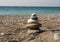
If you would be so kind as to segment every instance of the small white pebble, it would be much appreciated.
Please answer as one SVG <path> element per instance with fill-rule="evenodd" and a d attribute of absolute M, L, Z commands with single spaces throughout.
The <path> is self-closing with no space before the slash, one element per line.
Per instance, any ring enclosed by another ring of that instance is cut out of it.
<path fill-rule="evenodd" d="M 1 33 L 1 36 L 5 35 L 3 34 L 5 33 Z"/>
<path fill-rule="evenodd" d="M 29 19 L 27 22 L 27 23 L 31 23 L 38 22 L 38 20 Z"/>
<path fill-rule="evenodd" d="M 54 36 L 55 41 L 56 40 L 60 40 L 60 33 L 55 33 Z"/>
<path fill-rule="evenodd" d="M 33 36 L 33 34 L 30 35 Z"/>
<path fill-rule="evenodd" d="M 46 18 L 49 20 L 50 20 L 50 18 Z"/>

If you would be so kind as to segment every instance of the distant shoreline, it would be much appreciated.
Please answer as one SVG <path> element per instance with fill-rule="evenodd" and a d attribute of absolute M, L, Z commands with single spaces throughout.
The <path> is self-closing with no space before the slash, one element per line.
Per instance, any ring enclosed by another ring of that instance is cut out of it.
<path fill-rule="evenodd" d="M 32 15 L 30 14 L 0 14 L 1 15 Z M 60 14 L 39 14 L 35 13 L 38 15 L 60 15 Z"/>

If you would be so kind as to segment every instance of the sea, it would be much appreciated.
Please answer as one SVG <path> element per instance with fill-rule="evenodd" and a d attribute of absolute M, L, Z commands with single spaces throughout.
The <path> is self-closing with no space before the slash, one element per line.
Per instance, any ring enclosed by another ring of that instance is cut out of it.
<path fill-rule="evenodd" d="M 19 6 L 0 6 L 0 15 L 8 15 L 17 14 L 15 15 L 20 14 L 30 14 L 34 13 L 39 14 L 60 14 L 60 7 L 31 7 Z"/>

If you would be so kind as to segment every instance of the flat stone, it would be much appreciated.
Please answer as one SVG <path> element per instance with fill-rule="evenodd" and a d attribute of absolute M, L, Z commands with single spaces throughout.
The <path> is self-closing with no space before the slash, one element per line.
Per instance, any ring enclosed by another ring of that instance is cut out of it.
<path fill-rule="evenodd" d="M 41 24 L 39 23 L 33 23 L 29 24 L 26 24 L 25 27 L 28 28 L 37 28 L 41 27 Z"/>

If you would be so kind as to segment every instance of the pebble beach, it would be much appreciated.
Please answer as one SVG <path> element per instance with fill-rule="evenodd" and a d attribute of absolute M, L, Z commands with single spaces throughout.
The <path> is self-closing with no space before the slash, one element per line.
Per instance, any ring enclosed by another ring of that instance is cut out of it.
<path fill-rule="evenodd" d="M 42 30 L 49 30 L 44 32 L 43 32 L 37 35 L 35 35 L 33 36 L 28 33 L 27 30 L 22 30 L 20 29 L 24 28 L 27 23 L 28 18 L 29 20 L 30 15 L 25 14 L 23 15 L 0 15 L 0 42 L 13 42 L 15 41 L 10 41 L 13 40 L 17 40 L 15 42 L 60 42 L 60 40 L 56 40 L 54 39 L 54 35 L 56 32 L 60 32 L 60 31 L 50 31 L 53 30 L 60 30 L 60 14 L 37 14 L 38 20 L 39 18 L 39 23 L 41 23 L 43 25 L 39 28 Z"/>

